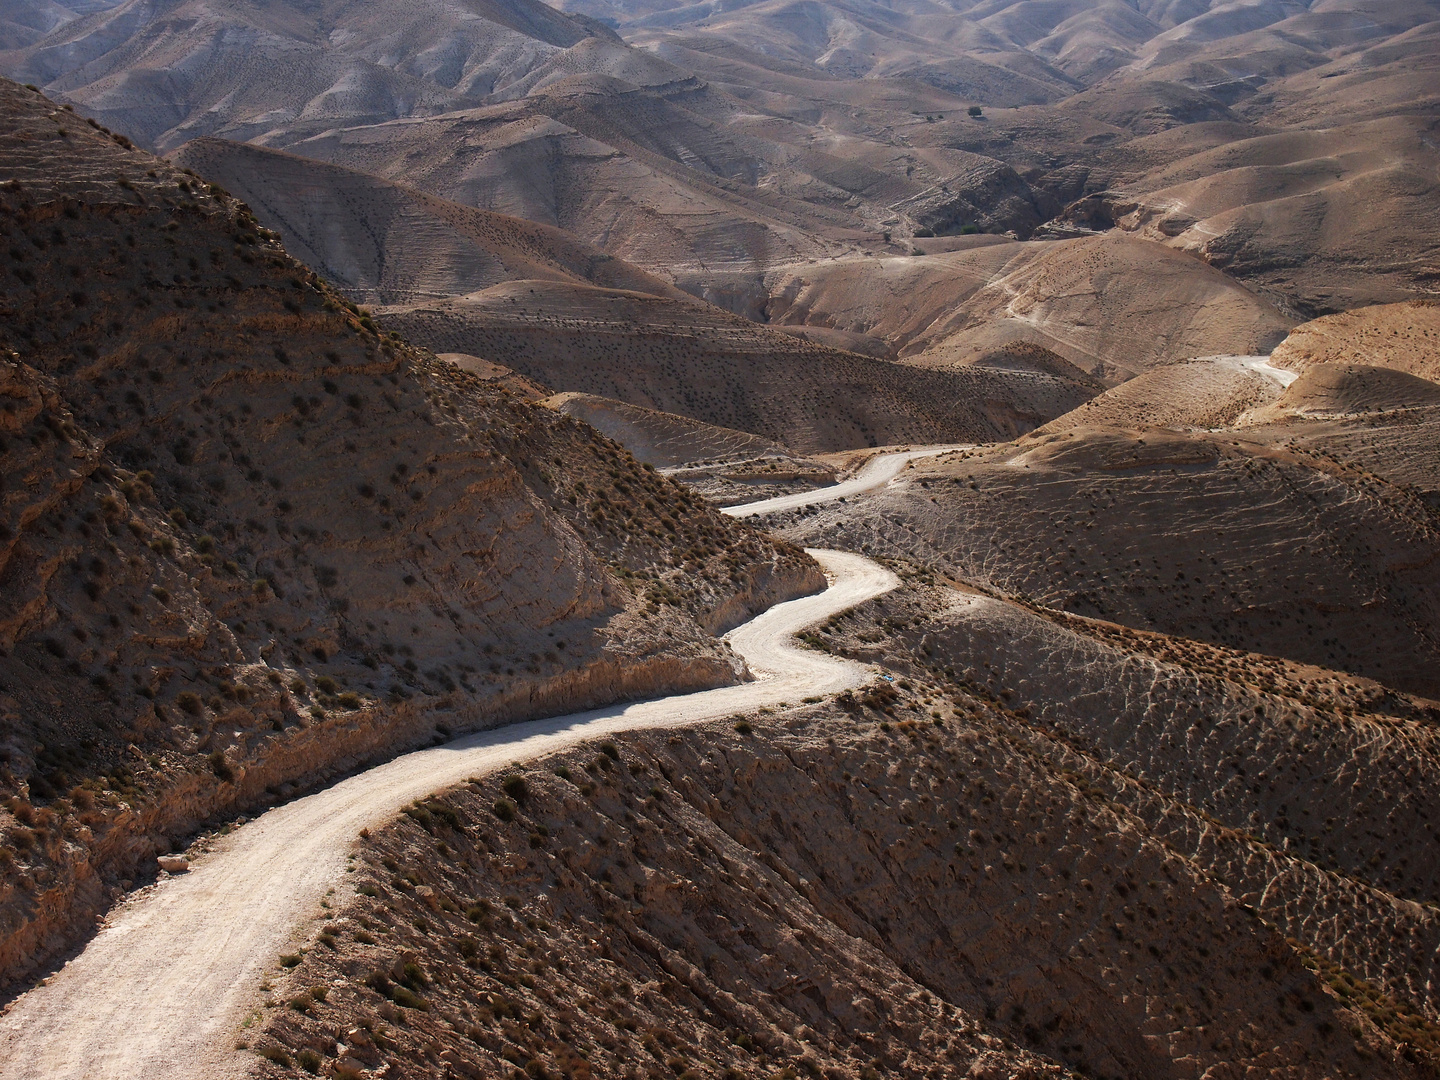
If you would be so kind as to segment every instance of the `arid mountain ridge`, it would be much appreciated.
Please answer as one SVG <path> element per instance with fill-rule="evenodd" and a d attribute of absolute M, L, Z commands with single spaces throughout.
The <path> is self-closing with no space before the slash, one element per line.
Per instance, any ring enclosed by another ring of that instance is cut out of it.
<path fill-rule="evenodd" d="M 525 1076 L 533 1080 L 948 1077 L 1428 1077 L 1440 1066 L 1436 731 L 1440 721 L 1440 251 L 1437 2 L 983 2 L 486 0 L 215 4 L 213 0 L 0 6 L 0 70 L 41 90 L 0 81 L 0 251 L 5 252 L 0 653 L 0 981 L 23 1004 L 114 903 L 163 904 L 170 881 L 155 857 L 185 852 L 201 881 L 251 815 L 402 752 L 505 721 L 748 679 L 720 632 L 824 580 L 800 545 L 863 553 L 898 574 L 899 586 L 804 631 L 807 649 L 874 665 L 865 686 L 770 703 L 694 729 L 630 732 L 438 790 L 334 856 L 350 871 L 272 959 L 223 1054 L 227 1076 Z M 790 495 L 742 525 L 715 507 Z"/>
<path fill-rule="evenodd" d="M 1433 280 L 1433 139 L 1429 132 L 1436 12 L 1432 3 L 1215 6 L 1056 5 L 1043 15 L 1023 2 L 891 9 L 856 3 L 803 8 L 782 3 L 595 12 L 627 37 L 536 3 L 474 7 L 328 4 L 285 18 L 265 7 L 129 1 L 63 23 L 38 43 L 0 55 L 0 71 L 43 86 L 144 143 L 167 151 L 201 134 L 261 142 L 384 177 L 463 204 L 548 223 L 750 317 L 762 316 L 773 288 L 764 275 L 833 255 L 911 251 L 911 238 L 954 233 L 1119 228 L 1204 257 L 1299 315 L 1406 297 Z M 1366 227 L 1352 225 L 1363 198 Z"/>
<path fill-rule="evenodd" d="M 5 784 L 26 786 L 9 825 L 28 841 L 24 872 L 8 861 L 0 955 L 11 981 L 57 950 L 145 864 L 206 818 L 254 806 L 448 730 L 667 688 L 730 682 L 744 674 L 712 635 L 776 598 L 812 589 L 823 579 L 804 555 L 730 522 L 586 427 L 500 391 L 383 333 L 288 255 L 235 200 L 84 125 L 35 93 L 4 85 L 4 220 L 13 286 L 6 294 L 4 613 Z M 667 571 L 686 579 L 659 607 L 642 599 L 641 579 L 660 585 Z M 576 491 L 607 497 L 588 509 Z"/>

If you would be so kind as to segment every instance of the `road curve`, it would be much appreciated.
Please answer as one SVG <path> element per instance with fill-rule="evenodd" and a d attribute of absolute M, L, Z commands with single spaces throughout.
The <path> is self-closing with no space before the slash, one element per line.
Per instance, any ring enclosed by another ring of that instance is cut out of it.
<path fill-rule="evenodd" d="M 838 484 L 810 491 L 724 508 L 720 511 L 728 516 L 740 518 L 817 504 L 872 491 L 890 482 L 910 461 L 935 456 L 955 450 L 972 448 L 969 444 L 954 444 L 879 455 L 871 459 L 850 479 Z"/>
<path fill-rule="evenodd" d="M 343 883 L 348 855 L 360 830 L 390 821 L 408 802 L 454 783 L 605 735 L 632 729 L 686 726 L 755 708 L 862 685 L 870 668 L 791 645 L 794 632 L 898 585 L 891 572 L 856 554 L 811 550 L 831 581 L 821 594 L 777 605 L 725 636 L 757 677 L 757 682 L 505 726 L 403 756 L 265 814 L 222 839 L 188 874 L 163 880 L 123 902 L 84 951 L 49 981 L 19 997 L 0 1021 L 0 1074 L 9 1080 L 211 1080 L 245 1075 L 254 1059 L 231 1048 L 247 1009 L 254 1008 L 263 974 L 304 938 L 327 890 Z"/>
<path fill-rule="evenodd" d="M 1273 366 L 1270 362 L 1270 354 L 1256 355 L 1241 355 L 1222 354 L 1196 358 L 1200 360 L 1209 360 L 1256 372 L 1277 384 L 1284 390 L 1299 377 L 1299 373 Z"/>

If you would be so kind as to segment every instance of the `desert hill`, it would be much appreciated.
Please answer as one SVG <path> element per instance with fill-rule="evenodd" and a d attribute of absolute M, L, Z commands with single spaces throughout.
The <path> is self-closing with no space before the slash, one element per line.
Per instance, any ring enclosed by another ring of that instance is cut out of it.
<path fill-rule="evenodd" d="M 1350 414 L 1435 407 L 1440 404 L 1440 384 L 1390 368 L 1363 364 L 1327 363 L 1310 366 L 1282 395 L 1275 404 L 1277 410 L 1307 415 L 1326 414 Z"/>
<path fill-rule="evenodd" d="M 548 224 L 753 319 L 764 318 L 766 275 L 836 256 L 909 251 L 916 240 L 978 232 L 1050 239 L 1118 229 L 1155 241 L 1141 261 L 1165 279 L 1174 271 L 1161 246 L 1200 256 L 1295 318 L 1429 293 L 1436 270 L 1434 160 L 1426 102 L 1434 102 L 1433 40 L 1440 27 L 1432 2 L 1385 5 L 1345 0 L 1312 11 L 1279 4 L 1106 6 L 1020 3 L 879 5 L 863 0 L 692 5 L 575 3 L 573 18 L 540 4 L 480 5 L 466 15 L 441 7 L 329 3 L 314 11 L 174 0 L 157 8 L 133 1 L 57 23 L 42 37 L 0 55 L 0 70 L 44 86 L 148 145 L 169 149 L 201 134 L 256 141 L 379 176 L 458 203 Z M 282 203 L 256 179 L 252 202 Z M 1199 352 L 1255 352 L 1254 346 L 1195 348 Z"/>
<path fill-rule="evenodd" d="M 712 636 L 755 608 L 823 583 L 809 558 L 724 517 L 580 423 L 507 394 L 384 333 L 290 256 L 238 201 L 90 127 L 35 93 L 0 83 L 0 223 L 11 255 L 3 292 L 3 541 L 0 545 L 0 707 L 4 720 L 0 966 L 7 984 L 69 944 L 156 856 L 208 818 L 271 803 L 364 762 L 454 731 L 665 688 L 714 685 L 739 679 L 738 661 Z M 629 581 L 685 578 L 666 606 L 649 604 Z"/>
<path fill-rule="evenodd" d="M 819 324 L 880 339 L 909 364 L 954 370 L 1012 342 L 1043 347 L 1086 372 L 1115 381 L 1167 362 L 1216 353 L 1251 354 L 1268 350 L 1283 338 L 1292 323 L 1274 307 L 1217 271 L 1153 243 L 1111 234 L 1052 242 L 1006 242 L 987 237 L 960 248 L 919 257 L 861 258 L 782 268 L 768 278 L 770 321 L 785 325 Z"/>
<path fill-rule="evenodd" d="M 1115 185 L 1105 197 L 1105 218 L 1122 228 L 1197 255 L 1238 278 L 1288 297 L 1298 308 L 1323 312 L 1400 299 L 1433 285 L 1440 252 L 1431 239 L 1440 227 L 1434 176 L 1440 160 L 1432 145 L 1429 121 L 1419 117 L 1388 117 L 1347 125 L 1258 135 L 1199 152 L 1141 177 Z M 1085 207 L 1086 220 L 1095 223 L 1093 202 Z"/>
<path fill-rule="evenodd" d="M 678 296 L 667 282 L 593 249 L 555 228 L 459 205 L 372 176 L 257 146 L 203 137 L 188 143 L 170 158 L 247 202 L 260 221 L 281 235 L 287 249 L 353 298 L 368 303 L 388 304 L 468 293 L 513 279 L 549 279 Z"/>
<path fill-rule="evenodd" d="M 1136 762 L 1138 748 L 1106 745 L 1055 695 L 1041 722 L 965 680 L 982 669 L 933 630 L 957 628 L 942 591 L 918 585 L 900 596 L 831 622 L 819 647 L 864 656 L 914 650 L 925 624 L 936 658 L 903 672 L 895 686 L 674 737 L 640 734 L 545 760 L 535 767 L 444 792 L 361 845 L 360 882 L 291 971 L 276 968 L 271 998 L 247 1044 L 270 1059 L 263 1075 L 281 1077 L 284 1062 L 419 1066 L 428 1050 L 477 1075 L 523 1059 L 529 1069 L 624 1076 L 634 1061 L 704 1074 L 746 1070 L 1004 1076 L 1184 1076 L 1196 1065 L 1295 1077 L 1420 1075 L 1436 1030 L 1406 988 L 1405 940 L 1433 938 L 1432 913 L 1218 821 L 1244 811 L 1199 809 L 1167 791 L 1177 776 Z M 1327 752 L 1305 775 L 1332 770 L 1329 752 L 1385 720 L 1364 718 L 1322 731 L 1292 699 L 1246 695 L 1296 734 L 1266 745 L 1277 771 L 1303 760 L 1302 748 Z M 975 625 L 990 660 L 1024 656 L 1032 635 L 1065 631 L 1030 615 L 1031 625 Z M 1212 706 L 1228 709 L 1211 755 L 1253 740 L 1232 685 L 1214 678 Z M 1161 699 L 1191 680 L 1188 658 L 1148 663 Z M 524 804 L 509 822 L 492 811 L 509 790 L 524 790 Z M 1321 914 L 1362 912 L 1378 934 Z M 1093 663 L 1107 646 L 1070 632 Z M 340 1046 L 325 1034 L 337 1024 L 359 1024 Z M 1434 753 L 1427 745 L 1402 758 L 1411 770 Z"/>
<path fill-rule="evenodd" d="M 1301 374 L 1278 400 L 1241 418 L 1248 438 L 1289 443 L 1407 489 L 1432 505 L 1440 505 L 1440 453 L 1435 435 L 1440 429 L 1440 405 L 1435 396 L 1440 367 L 1440 330 L 1434 306 L 1421 301 L 1394 305 L 1377 305 L 1315 320 L 1295 328 L 1271 357 L 1277 364 Z"/>
<path fill-rule="evenodd" d="M 656 467 L 720 506 L 749 502 L 828 485 L 836 480 L 836 468 L 824 462 L 800 456 L 782 445 L 745 432 L 716 426 L 686 417 L 586 394 L 567 392 L 546 399 L 543 404 L 584 421 L 631 452 L 639 461 Z"/>
<path fill-rule="evenodd" d="M 408 184 L 448 200 L 556 226 L 612 255 L 669 278 L 678 270 L 710 265 L 757 273 L 776 259 L 813 258 L 851 249 L 864 237 L 855 221 L 705 170 L 697 172 L 663 154 L 624 138 L 608 123 L 592 123 L 596 105 L 627 116 L 632 125 L 644 128 L 650 112 L 677 112 L 662 96 L 630 86 L 576 81 L 549 88 L 541 98 L 371 127 L 339 128 L 287 145 L 292 152 Z M 733 164 L 747 157 L 722 141 L 721 148 Z M 683 115 L 665 120 L 711 130 L 711 123 L 691 124 Z M 701 131 L 707 142 L 716 142 L 713 132 Z"/>
<path fill-rule="evenodd" d="M 1429 943 L 1440 933 L 1428 901 L 1436 887 L 1426 853 L 1433 844 L 1424 807 L 1433 801 L 1433 704 L 1335 671 L 1153 634 L 951 588 L 919 572 L 909 588 L 847 618 L 832 620 L 811 638 L 816 647 L 869 660 L 884 656 L 911 656 L 899 701 L 871 694 L 859 715 L 900 721 L 900 731 L 946 709 L 946 698 L 978 696 L 1014 721 L 1009 734 L 1072 782 L 1083 777 L 1095 798 L 1143 817 L 1145 831 L 1188 859 L 1278 931 L 1325 977 L 1340 1000 L 1358 1001 L 1346 984 L 1352 977 L 1372 980 L 1403 1001 L 1412 1015 L 1433 1010 Z M 1380 761 L 1365 751 L 1378 738 L 1386 748 Z M 1393 778 L 1412 777 L 1403 793 Z"/>
<path fill-rule="evenodd" d="M 0 514 L 0 983 L 24 989 L 173 850 L 225 861 L 216 833 L 347 772 L 471 727 L 746 678 L 720 631 L 823 580 L 800 544 L 870 554 L 899 585 L 802 632 L 805 647 L 865 664 L 869 681 L 684 729 L 630 732 L 440 790 L 354 837 L 348 876 L 297 921 L 294 950 L 268 957 L 247 1019 L 220 1048 L 254 1076 L 504 1076 L 517 1080 L 976 1080 L 1001 1077 L 1426 1078 L 1440 1070 L 1440 582 L 1439 5 L 1435 0 L 554 0 L 264 0 L 0 0 L 0 68 L 51 97 L 0 83 Z M 814 491 L 886 446 L 935 452 L 859 493 Z M 735 524 L 717 506 L 790 492 L 811 502 Z"/>
<path fill-rule="evenodd" d="M 1076 427 L 914 464 L 905 471 L 905 483 L 868 497 L 874 508 L 861 516 L 838 509 L 791 512 L 797 522 L 785 535 L 907 557 L 1000 595 L 1147 630 L 1343 670 L 1424 695 L 1440 695 L 1436 609 L 1440 596 L 1433 571 L 1440 535 L 1428 504 L 1406 486 L 1382 480 L 1362 467 L 1242 431 L 1211 433 Z"/>
<path fill-rule="evenodd" d="M 760 3 L 727 6 L 725 11 L 704 3 L 636 19 L 632 16 L 618 20 L 623 33 L 634 25 L 639 41 L 656 41 L 653 31 L 660 29 L 691 34 L 703 41 L 716 39 L 796 65 L 809 65 L 825 73 L 852 79 L 906 79 L 924 82 L 962 98 L 1009 106 L 1049 103 L 1070 95 L 1081 85 L 1036 55 L 991 29 L 983 20 L 972 24 L 945 8 L 930 4 L 884 5 L 862 0 L 840 0 L 818 4 L 801 4 L 788 0 L 766 0 Z"/>
<path fill-rule="evenodd" d="M 1161 365 L 1118 385 L 1044 426 L 1046 434 L 1084 427 L 1169 428 L 1220 428 L 1232 426 L 1251 412 L 1281 400 L 1285 392 L 1273 376 L 1255 370 L 1262 357 L 1207 356 Z"/>
<path fill-rule="evenodd" d="M 661 468 L 671 468 L 708 459 L 746 460 L 790 455 L 785 447 L 745 432 L 702 423 L 688 418 L 629 405 L 623 402 L 579 393 L 563 393 L 546 399 L 545 405 L 558 411 L 585 421 L 608 437 L 625 446 L 642 462 Z"/>
<path fill-rule="evenodd" d="M 1278 366 L 1302 373 L 1315 364 L 1346 362 L 1386 367 L 1440 383 L 1440 305 L 1424 301 L 1413 301 L 1405 304 L 1369 306 L 1314 320 L 1296 327 L 1275 349 L 1274 360 Z"/>
<path fill-rule="evenodd" d="M 1099 389 L 1089 382 L 1045 373 L 974 367 L 960 371 L 926 371 L 826 347 L 758 325 L 701 302 L 545 281 L 516 281 L 459 298 L 383 309 L 378 314 L 385 325 L 438 352 L 462 352 L 486 358 L 553 388 L 605 397 L 757 435 L 804 454 L 917 441 L 982 441 L 1019 434 L 1068 411 Z"/>
<path fill-rule="evenodd" d="M 323 130 L 339 122 L 380 121 L 417 112 L 435 112 L 479 101 L 561 51 L 602 30 L 564 16 L 537 0 L 473 3 L 462 9 L 437 3 L 379 5 L 332 0 L 311 6 L 169 0 L 157 5 L 129 0 L 67 23 L 25 52 L 2 61 L 6 74 L 71 92 L 76 103 L 105 123 L 120 126 L 148 145 L 166 150 L 201 134 L 250 139 L 281 125 Z"/>
<path fill-rule="evenodd" d="M 465 353 L 438 353 L 437 357 L 460 368 L 470 375 L 496 388 L 502 388 L 519 397 L 531 401 L 542 401 L 553 396 L 551 388 L 524 377 L 504 366 Z"/>

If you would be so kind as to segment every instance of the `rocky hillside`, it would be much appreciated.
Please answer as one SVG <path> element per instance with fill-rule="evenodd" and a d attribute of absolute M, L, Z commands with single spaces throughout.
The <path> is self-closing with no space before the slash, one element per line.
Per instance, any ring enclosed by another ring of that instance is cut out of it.
<path fill-rule="evenodd" d="M 127 121 L 134 138 L 168 149 L 196 136 L 220 134 L 249 138 L 285 124 L 322 132 L 338 122 L 379 121 L 414 112 L 436 112 L 479 100 L 603 28 L 562 14 L 537 0 L 477 4 L 467 11 L 439 3 L 357 3 L 352 0 L 327 0 L 315 5 L 274 5 L 250 0 L 219 5 L 208 0 L 167 0 L 159 4 L 103 0 L 85 5 L 87 17 L 64 21 L 31 49 L 5 56 L 5 73 L 45 85 L 69 81 L 89 110 L 112 123 Z"/>
<path fill-rule="evenodd" d="M 359 303 L 391 304 L 469 293 L 514 279 L 543 279 L 632 290 L 677 298 L 682 295 L 665 281 L 583 243 L 553 227 L 457 204 L 369 175 L 253 145 L 203 138 L 193 140 L 169 156 L 172 161 L 218 183 L 248 204 L 260 222 L 278 233 L 289 251 Z"/>
<path fill-rule="evenodd" d="M 868 498 L 862 509 L 831 507 L 789 512 L 795 539 L 914 559 L 979 588 L 1134 627 L 1344 670 L 1429 696 L 1440 694 L 1440 643 L 1434 634 L 1440 596 L 1433 567 L 1440 551 L 1440 525 L 1420 492 L 1372 473 L 1362 465 L 1279 439 L 1250 437 L 1244 430 L 1213 433 L 1083 426 L 912 464 L 901 482 Z"/>
<path fill-rule="evenodd" d="M 275 801 L 365 761 L 460 730 L 622 697 L 736 681 L 740 665 L 711 635 L 773 601 L 820 587 L 821 573 L 801 552 L 727 520 L 581 423 L 526 402 L 400 341 L 294 261 L 239 201 L 12 83 L 0 84 L 0 227 L 5 249 L 0 385 L 0 712 L 5 719 L 0 757 L 0 977 L 10 982 L 69 942 L 128 883 L 203 820 Z"/>
<path fill-rule="evenodd" d="M 484 356 L 548 386 L 620 401 L 758 435 L 805 454 L 901 443 L 991 441 L 1024 433 L 1092 398 L 1100 387 L 1083 376 L 974 367 L 958 371 L 928 371 L 864 356 L 758 325 L 705 303 L 552 281 L 514 281 L 462 297 L 385 308 L 378 313 L 384 325 L 429 348 Z"/>
<path fill-rule="evenodd" d="M 1440 304 L 1433 300 L 1416 300 L 1401 304 L 1379 304 L 1313 320 L 1296 327 L 1275 350 L 1273 359 L 1277 365 L 1300 372 L 1319 364 L 1353 362 L 1389 368 L 1433 381 L 1440 379 Z"/>
<path fill-rule="evenodd" d="M 358 847 L 353 883 L 316 912 L 301 950 L 276 959 L 261 1015 L 242 1040 L 266 1077 L 309 1072 L 488 1075 L 522 1069 L 531 1076 L 877 1076 L 995 1077 L 1261 1075 L 1287 1077 L 1426 1076 L 1437 1028 L 1411 1003 L 1291 939 L 1231 893 L 1211 865 L 1253 845 L 1228 830 L 1198 857 L 1185 843 L 1183 812 L 1166 822 L 1135 781 L 995 700 L 928 671 L 864 693 L 680 735 L 638 733 L 425 799 Z"/>

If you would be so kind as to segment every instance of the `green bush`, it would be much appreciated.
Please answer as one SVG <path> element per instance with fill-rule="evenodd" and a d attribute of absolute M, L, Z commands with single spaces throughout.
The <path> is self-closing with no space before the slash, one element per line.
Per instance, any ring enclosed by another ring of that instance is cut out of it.
<path fill-rule="evenodd" d="M 429 1003 L 423 998 L 401 985 L 392 985 L 390 992 L 390 1000 L 401 1007 L 422 1011 L 428 1011 Z"/>

